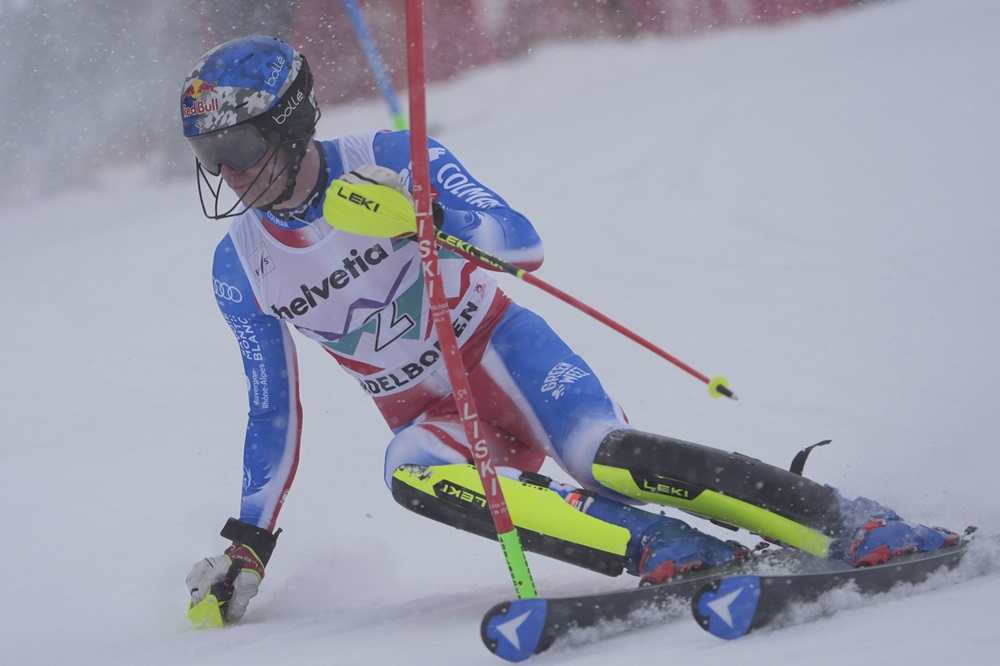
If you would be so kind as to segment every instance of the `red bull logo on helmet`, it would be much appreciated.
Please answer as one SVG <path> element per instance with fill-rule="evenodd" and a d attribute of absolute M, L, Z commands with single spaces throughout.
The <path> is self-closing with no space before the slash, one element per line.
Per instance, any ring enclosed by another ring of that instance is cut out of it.
<path fill-rule="evenodd" d="M 197 99 L 204 94 L 213 92 L 216 90 L 216 86 L 197 77 L 183 92 L 183 97 Z"/>
<path fill-rule="evenodd" d="M 211 96 L 207 101 L 199 99 L 216 91 L 216 86 L 199 78 L 193 81 L 183 92 L 182 117 L 188 117 L 218 111 L 220 107 L 219 98 L 216 96 Z"/>

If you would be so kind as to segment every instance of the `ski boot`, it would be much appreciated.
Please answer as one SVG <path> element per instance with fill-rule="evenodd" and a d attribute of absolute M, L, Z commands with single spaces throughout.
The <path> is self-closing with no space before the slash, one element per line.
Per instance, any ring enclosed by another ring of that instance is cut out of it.
<path fill-rule="evenodd" d="M 962 539 L 959 535 L 941 528 L 934 528 L 904 521 L 895 511 L 868 498 L 860 497 L 853 500 L 845 500 L 836 489 L 831 488 L 840 502 L 842 525 L 840 533 L 831 551 L 831 556 L 844 561 L 855 567 L 885 564 L 895 557 L 918 552 L 929 552 L 958 545 Z"/>
<path fill-rule="evenodd" d="M 594 492 L 553 484 L 553 488 L 569 503 L 582 512 L 606 522 L 624 527 L 629 531 L 630 535 L 625 554 L 625 568 L 629 574 L 640 576 L 640 587 L 665 583 L 682 573 L 719 566 L 745 558 L 751 551 L 735 541 L 724 541 L 694 529 L 681 520 L 650 512 L 598 495 Z"/>
<path fill-rule="evenodd" d="M 694 529 L 679 520 L 662 517 L 645 531 L 637 543 L 640 553 L 638 560 L 638 573 L 640 577 L 640 586 L 656 585 L 668 582 L 679 574 L 716 567 L 742 560 L 748 556 L 750 550 L 735 541 L 724 541 Z"/>
<path fill-rule="evenodd" d="M 917 524 L 908 523 L 898 519 L 874 518 L 859 529 L 852 540 L 849 563 L 854 567 L 880 565 L 897 556 L 919 552 L 929 552 L 957 545 L 960 539 L 959 535 L 942 528 L 932 528 Z"/>

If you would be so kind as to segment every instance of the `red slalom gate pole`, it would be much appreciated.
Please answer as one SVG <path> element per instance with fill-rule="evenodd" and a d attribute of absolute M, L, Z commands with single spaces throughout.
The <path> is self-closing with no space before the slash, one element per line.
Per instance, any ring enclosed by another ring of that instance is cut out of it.
<path fill-rule="evenodd" d="M 440 273 L 431 204 L 425 98 L 425 75 L 422 0 L 406 0 L 407 61 L 409 98 L 410 145 L 412 164 L 412 191 L 416 213 L 421 260 L 431 315 L 461 420 L 472 449 L 473 459 L 481 480 L 488 505 L 518 598 L 531 598 L 537 595 L 522 545 L 506 504 L 488 445 L 485 439 L 454 331 Z"/>

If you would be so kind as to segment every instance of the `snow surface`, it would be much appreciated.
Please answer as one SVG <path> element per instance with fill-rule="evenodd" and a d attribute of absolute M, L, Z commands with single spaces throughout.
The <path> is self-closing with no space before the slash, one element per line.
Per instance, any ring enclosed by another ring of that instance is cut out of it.
<path fill-rule="evenodd" d="M 996 388 L 1000 279 L 1000 79 L 997 75 L 1000 2 L 910 0 L 767 29 L 744 29 L 697 38 L 554 46 L 431 89 L 428 108 L 438 134 L 476 174 L 534 220 L 547 242 L 548 259 L 539 276 L 591 303 L 709 375 L 726 374 L 741 401 L 709 400 L 703 385 L 580 313 L 512 279 L 503 282 L 519 301 L 541 311 L 596 368 L 640 427 L 786 464 L 800 447 L 830 437 L 835 445 L 816 451 L 806 471 L 815 479 L 876 497 L 925 522 L 1000 533 L 1000 510 L 993 490 L 998 469 Z M 2 420 L 3 602 L 0 606 L 0 662 L 7 664 L 495 664 L 477 635 L 482 612 L 512 594 L 498 545 L 419 518 L 396 506 L 381 482 L 382 453 L 389 432 L 356 386 L 308 340 L 299 345 L 305 420 L 301 468 L 279 523 L 285 530 L 261 591 L 242 626 L 222 631 L 193 630 L 186 620 L 185 574 L 198 558 L 222 551 L 219 528 L 237 509 L 245 396 L 239 356 L 213 301 L 208 277 L 213 249 L 227 223 L 202 220 L 193 181 L 160 183 L 144 172 L 108 171 L 99 188 L 67 192 L 9 211 L 4 247 Z M 997 547 L 983 539 L 955 583 L 910 599 L 836 600 L 833 617 L 728 643 L 711 638 L 687 619 L 537 659 L 544 664 L 735 663 L 779 657 L 786 664 L 993 663 L 1000 641 L 994 601 L 1000 594 Z M 537 587 L 548 596 L 634 585 L 531 556 Z M 380 104 L 327 110 L 322 136 L 389 124 Z"/>

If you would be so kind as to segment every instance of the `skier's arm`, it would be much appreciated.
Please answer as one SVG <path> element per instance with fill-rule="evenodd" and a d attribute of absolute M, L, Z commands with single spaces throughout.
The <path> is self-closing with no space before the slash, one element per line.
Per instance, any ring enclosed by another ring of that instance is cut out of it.
<path fill-rule="evenodd" d="M 250 282 L 228 235 L 217 247 L 213 268 L 213 280 L 216 298 L 220 311 L 234 333 L 240 348 L 248 389 L 249 411 L 244 445 L 243 484 L 239 520 L 272 532 L 285 495 L 293 480 L 298 460 L 301 429 L 301 408 L 299 400 L 296 356 L 293 342 L 285 324 L 277 318 L 263 313 L 256 303 Z"/>
<path fill-rule="evenodd" d="M 523 215 L 509 206 L 502 197 L 476 180 L 453 154 L 439 142 L 429 139 L 430 174 L 431 186 L 437 195 L 436 202 L 445 210 L 441 230 L 527 270 L 535 270 L 542 264 L 544 252 L 541 240 L 530 221 Z M 375 152 L 378 163 L 402 174 L 409 167 L 409 132 L 393 132 L 375 135 Z"/>

